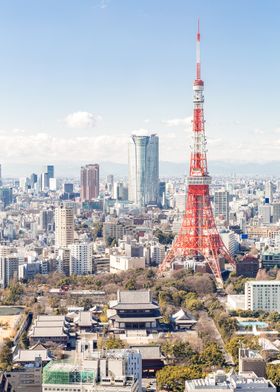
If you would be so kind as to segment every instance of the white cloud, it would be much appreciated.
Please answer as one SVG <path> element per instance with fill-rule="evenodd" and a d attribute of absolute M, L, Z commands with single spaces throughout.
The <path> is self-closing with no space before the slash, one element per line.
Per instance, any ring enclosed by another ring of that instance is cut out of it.
<path fill-rule="evenodd" d="M 189 127 L 192 123 L 192 116 L 187 116 L 189 117 L 181 118 L 176 118 L 168 120 L 163 120 L 162 122 L 165 126 L 170 127 L 175 127 L 182 126 Z"/>
<path fill-rule="evenodd" d="M 263 135 L 265 133 L 264 130 L 260 129 L 261 128 L 256 128 L 255 130 L 254 128 L 254 133 L 257 135 Z"/>
<path fill-rule="evenodd" d="M 102 9 L 104 9 L 108 7 L 109 3 L 109 1 L 107 0 L 101 0 L 100 3 L 99 7 Z"/>
<path fill-rule="evenodd" d="M 102 118 L 100 115 L 96 115 L 92 113 L 83 111 L 77 111 L 66 116 L 64 120 L 65 124 L 70 128 L 83 128 L 81 129 L 90 128 L 94 128 L 97 124 L 98 122 L 102 120 Z"/>
<path fill-rule="evenodd" d="M 141 136 L 148 136 L 152 134 L 153 134 L 153 132 L 143 128 L 139 128 L 141 129 L 134 130 L 132 133 L 132 135 Z"/>
<path fill-rule="evenodd" d="M 69 137 L 58 137 L 50 135 L 46 133 L 26 134 L 20 134 L 0 134 L 1 156 L 3 161 L 10 163 L 15 162 L 25 164 L 31 163 L 38 164 L 51 161 L 54 162 L 66 162 L 97 161 L 112 161 L 125 163 L 127 160 L 127 156 L 123 151 L 127 151 L 128 137 L 123 135 L 117 136 L 105 135 L 89 136 L 81 137 L 77 136 Z"/>

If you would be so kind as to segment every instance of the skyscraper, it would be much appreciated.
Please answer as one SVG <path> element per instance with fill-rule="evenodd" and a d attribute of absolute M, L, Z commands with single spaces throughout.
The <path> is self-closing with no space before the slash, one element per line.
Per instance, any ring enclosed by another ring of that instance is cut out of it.
<path fill-rule="evenodd" d="M 149 136 L 139 135 L 133 134 L 130 139 L 129 143 L 128 154 L 129 176 L 128 175 L 129 191 L 129 200 L 142 207 L 148 204 L 158 204 L 159 176 L 159 139 L 157 135 L 153 134 Z"/>
<path fill-rule="evenodd" d="M 65 247 L 74 242 L 74 208 L 73 203 L 69 202 L 65 202 L 58 206 L 55 211 L 55 243 L 56 247 Z"/>
<path fill-rule="evenodd" d="M 54 178 L 54 166 L 52 165 L 47 165 L 43 167 L 43 171 L 41 174 L 41 190 L 44 190 L 49 188 L 49 182 L 51 178 Z"/>
<path fill-rule="evenodd" d="M 267 181 L 265 184 L 265 198 L 268 199 L 268 202 L 271 203 L 273 202 L 273 198 L 274 188 L 273 183 L 271 181 Z"/>
<path fill-rule="evenodd" d="M 88 201 L 98 197 L 99 193 L 99 165 L 97 164 L 89 164 L 81 168 L 81 201 Z"/>
<path fill-rule="evenodd" d="M 43 172 L 47 173 L 48 175 L 49 180 L 50 178 L 54 178 L 54 166 L 52 165 L 46 165 L 44 168 Z"/>

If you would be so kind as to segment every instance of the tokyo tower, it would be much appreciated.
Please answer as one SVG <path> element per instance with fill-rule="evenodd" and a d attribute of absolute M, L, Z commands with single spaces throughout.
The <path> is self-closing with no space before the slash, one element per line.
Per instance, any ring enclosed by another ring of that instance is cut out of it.
<path fill-rule="evenodd" d="M 193 84 L 193 102 L 194 106 L 193 117 L 193 142 L 191 150 L 190 166 L 188 180 L 188 191 L 185 211 L 182 224 L 178 234 L 173 243 L 171 248 L 159 268 L 160 273 L 168 269 L 176 259 L 185 259 L 192 258 L 207 261 L 218 284 L 222 285 L 222 277 L 220 265 L 220 259 L 223 259 L 235 266 L 235 263 L 224 244 L 217 229 L 210 201 L 209 187 L 211 183 L 211 178 L 209 175 L 207 166 L 206 143 L 204 124 L 204 112 L 203 108 L 204 100 L 204 83 L 201 79 L 200 44 L 200 31 L 198 22 L 198 29 L 196 37 L 196 78 Z"/>

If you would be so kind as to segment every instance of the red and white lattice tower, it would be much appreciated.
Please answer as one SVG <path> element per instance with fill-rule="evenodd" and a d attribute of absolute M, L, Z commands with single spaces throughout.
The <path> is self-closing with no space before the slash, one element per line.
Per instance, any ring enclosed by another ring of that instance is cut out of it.
<path fill-rule="evenodd" d="M 235 263 L 224 244 L 217 229 L 211 205 L 209 191 L 209 186 L 211 182 L 211 178 L 208 173 L 207 165 L 205 129 L 204 128 L 204 116 L 203 109 L 204 97 L 203 93 L 204 87 L 204 83 L 201 79 L 200 46 L 200 32 L 198 23 L 198 29 L 196 41 L 196 78 L 193 84 L 193 101 L 194 105 L 193 120 L 193 142 L 191 154 L 189 175 L 188 180 L 188 191 L 185 211 L 181 228 L 173 243 L 171 248 L 159 268 L 159 272 L 163 272 L 169 268 L 175 259 L 194 258 L 201 256 L 209 265 L 218 283 L 222 283 L 222 278 L 220 264 L 220 258 L 224 258 L 228 262 L 234 265 Z"/>

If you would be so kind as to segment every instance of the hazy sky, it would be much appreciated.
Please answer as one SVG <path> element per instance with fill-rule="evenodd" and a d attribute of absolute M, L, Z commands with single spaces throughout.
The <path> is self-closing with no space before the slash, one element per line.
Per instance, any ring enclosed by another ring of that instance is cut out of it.
<path fill-rule="evenodd" d="M 202 58 L 202 77 L 205 81 L 205 113 L 209 152 L 209 160 L 258 161 L 278 160 L 280 156 L 280 87 L 280 29 L 279 24 L 280 0 L 191 0 L 0 0 L 0 161 L 4 166 L 4 174 L 13 172 L 16 163 L 23 170 L 24 165 L 34 165 L 34 171 L 45 163 L 55 163 L 63 172 L 63 166 L 92 162 L 112 161 L 125 163 L 127 159 L 127 140 L 132 131 L 142 129 L 157 132 L 160 137 L 160 160 L 182 162 L 189 156 L 190 132 L 190 117 L 192 113 L 192 83 L 195 71 L 195 35 L 198 16 L 201 22 Z"/>

